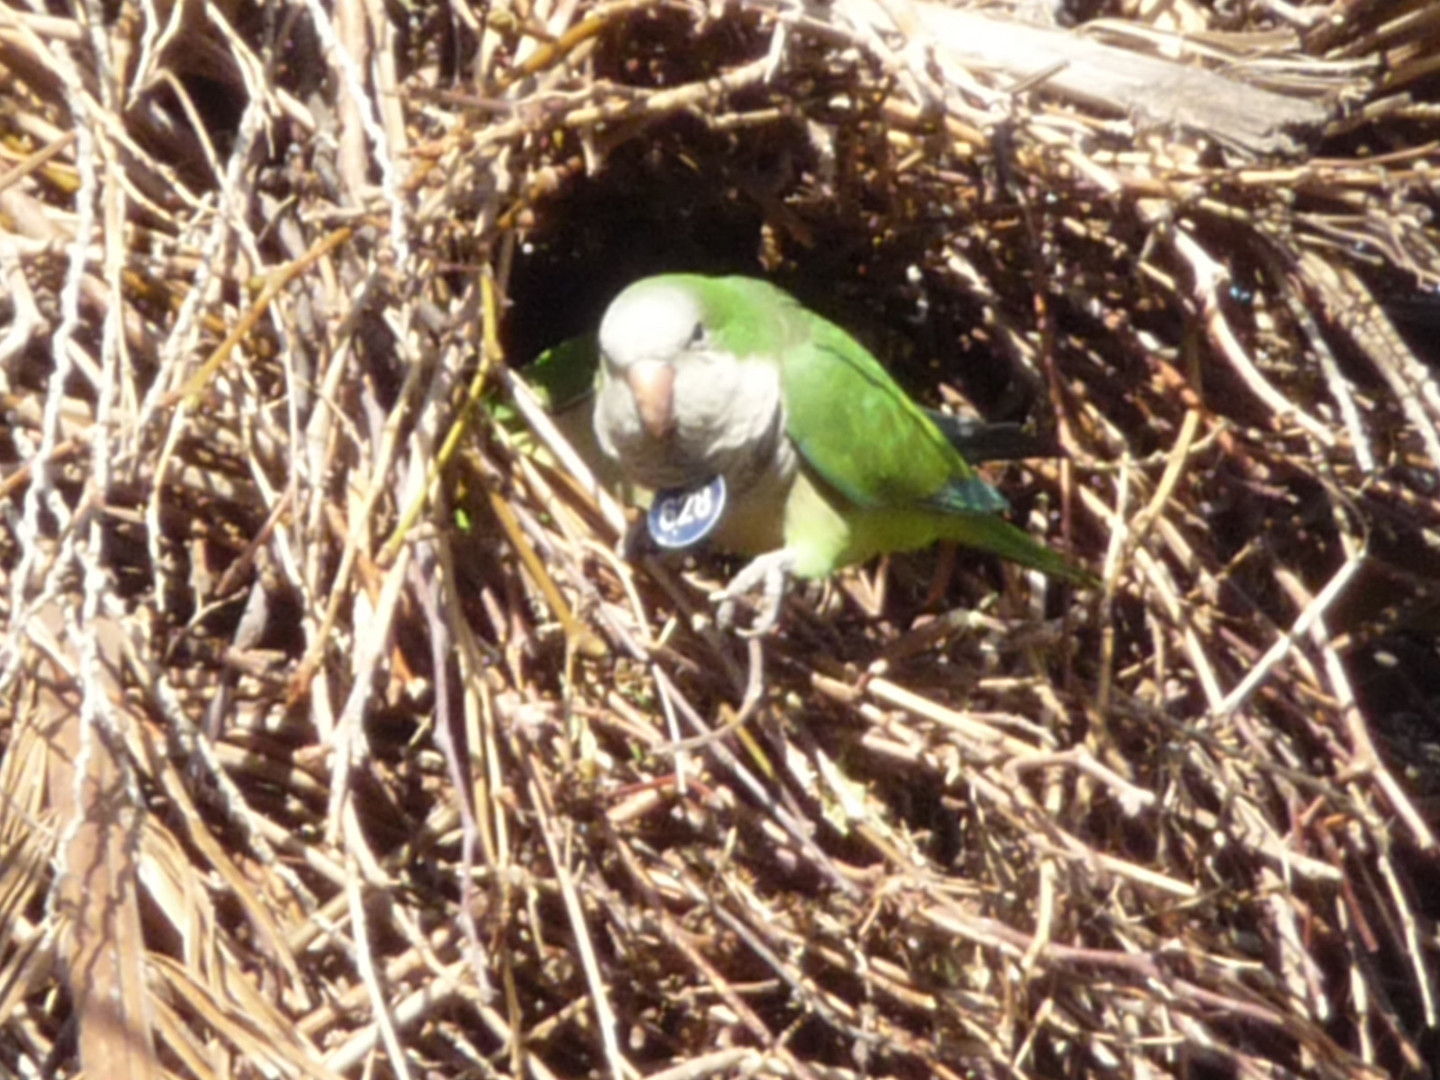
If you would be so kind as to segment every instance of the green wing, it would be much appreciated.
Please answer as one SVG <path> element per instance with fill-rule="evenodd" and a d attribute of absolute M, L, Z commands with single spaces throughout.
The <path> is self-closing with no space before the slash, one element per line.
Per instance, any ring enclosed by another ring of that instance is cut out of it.
<path fill-rule="evenodd" d="M 1000 516 L 1008 507 L 1004 497 L 978 477 L 930 417 L 909 399 L 867 351 L 837 327 L 811 315 L 814 321 L 813 344 L 799 347 L 789 356 L 782 375 L 787 411 L 787 431 L 810 467 L 861 511 L 852 515 L 850 555 L 911 548 L 931 539 L 947 538 L 1038 569 L 1050 576 L 1092 586 L 1095 578 Z"/>
<path fill-rule="evenodd" d="M 808 464 L 829 484 L 860 508 L 927 509 L 954 514 L 984 514 L 1002 512 L 1009 507 L 1002 495 L 979 478 L 934 423 L 899 387 L 869 352 L 840 328 L 795 306 L 787 314 L 806 324 L 787 344 L 782 376 L 787 414 L 787 431 Z"/>
<path fill-rule="evenodd" d="M 594 391 L 599 364 L 599 350 L 596 335 L 592 333 L 567 339 L 543 352 L 533 361 L 522 369 L 521 373 L 549 412 L 558 413 L 577 404 Z"/>
<path fill-rule="evenodd" d="M 909 550 L 944 538 L 997 554 L 1063 579 L 1090 585 L 1094 578 L 998 515 L 1008 508 L 1004 497 L 978 477 L 944 431 L 900 389 L 868 351 L 837 326 L 808 311 L 780 289 L 757 279 L 727 278 L 712 281 L 707 289 L 707 318 L 730 350 L 755 362 L 779 362 L 787 416 L 787 433 L 812 473 L 841 498 L 822 496 L 802 475 L 794 491 L 816 496 L 801 500 L 811 519 L 792 536 L 787 506 L 786 544 L 798 544 L 806 556 L 796 567 L 800 576 L 821 577 L 840 565 L 883 552 Z"/>
<path fill-rule="evenodd" d="M 593 333 L 567 339 L 541 353 L 518 371 L 546 411 L 554 417 L 559 417 L 583 404 L 593 395 L 599 363 L 598 341 Z M 525 427 L 516 409 L 498 396 L 493 395 L 486 400 L 485 408 L 497 422 L 512 433 L 520 433 Z M 584 416 L 587 424 L 590 410 L 586 409 Z"/>

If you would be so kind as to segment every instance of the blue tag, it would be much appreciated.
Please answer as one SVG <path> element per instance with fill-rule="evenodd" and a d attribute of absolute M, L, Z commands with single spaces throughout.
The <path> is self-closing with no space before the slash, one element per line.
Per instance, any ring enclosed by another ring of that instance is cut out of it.
<path fill-rule="evenodd" d="M 647 516 L 648 530 L 655 543 L 662 549 L 675 550 L 687 548 L 701 541 L 712 532 L 724 512 L 726 501 L 726 486 L 723 476 L 717 476 L 705 483 L 689 489 L 668 489 L 656 493 Z"/>

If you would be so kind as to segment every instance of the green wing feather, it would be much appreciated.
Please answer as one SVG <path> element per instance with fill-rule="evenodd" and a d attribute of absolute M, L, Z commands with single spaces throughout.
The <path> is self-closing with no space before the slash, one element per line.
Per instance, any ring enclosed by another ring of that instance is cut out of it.
<path fill-rule="evenodd" d="M 591 333 L 567 339 L 544 351 L 522 369 L 522 374 L 548 412 L 557 413 L 578 404 L 594 392 L 599 365 L 599 349 L 596 335 Z"/>
<path fill-rule="evenodd" d="M 857 509 L 851 516 L 851 553 L 904 549 L 944 538 L 991 552 L 1065 580 L 1092 585 L 1094 577 L 997 515 L 1009 509 L 1005 497 L 978 476 L 930 416 L 907 396 L 866 349 L 840 328 L 803 308 L 788 295 L 764 283 L 749 282 L 764 288 L 771 344 L 779 332 L 788 434 L 809 468 Z"/>
<path fill-rule="evenodd" d="M 786 357 L 782 375 L 787 411 L 787 431 L 808 464 L 855 505 L 865 508 L 926 508 L 953 514 L 992 514 L 1009 509 L 1004 497 L 975 473 L 927 414 L 904 393 L 870 353 L 840 328 L 796 306 L 795 313 L 810 324 L 806 342 L 792 346 Z"/>

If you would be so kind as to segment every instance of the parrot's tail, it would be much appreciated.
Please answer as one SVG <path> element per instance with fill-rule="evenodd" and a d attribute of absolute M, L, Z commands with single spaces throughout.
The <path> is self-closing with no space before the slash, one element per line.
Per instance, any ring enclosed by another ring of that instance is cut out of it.
<path fill-rule="evenodd" d="M 954 518 L 947 522 L 946 537 L 961 544 L 991 552 L 1003 558 L 1040 571 L 1051 578 L 1086 587 L 1097 587 L 1101 582 L 1096 576 L 1035 539 L 1019 528 L 999 518 L 986 517 L 982 518 Z"/>

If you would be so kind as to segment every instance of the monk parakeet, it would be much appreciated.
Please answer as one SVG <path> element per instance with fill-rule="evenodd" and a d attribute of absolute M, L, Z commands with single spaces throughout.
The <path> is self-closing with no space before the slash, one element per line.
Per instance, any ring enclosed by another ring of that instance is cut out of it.
<path fill-rule="evenodd" d="M 659 492 L 650 513 L 650 532 L 662 546 L 681 547 L 707 538 L 726 551 L 757 556 L 719 596 L 721 622 L 727 621 L 737 599 L 763 585 L 767 603 L 754 629 L 761 633 L 775 624 L 788 577 L 818 578 L 877 554 L 912 550 L 945 539 L 994 553 L 1062 579 L 1088 584 L 1092 577 L 997 515 L 1008 509 L 1004 496 L 979 478 L 926 412 L 905 395 L 875 359 L 845 331 L 807 310 L 782 290 L 752 278 L 664 275 L 639 281 L 622 291 L 606 311 L 599 331 L 600 367 L 593 422 L 598 445 L 631 482 Z"/>

